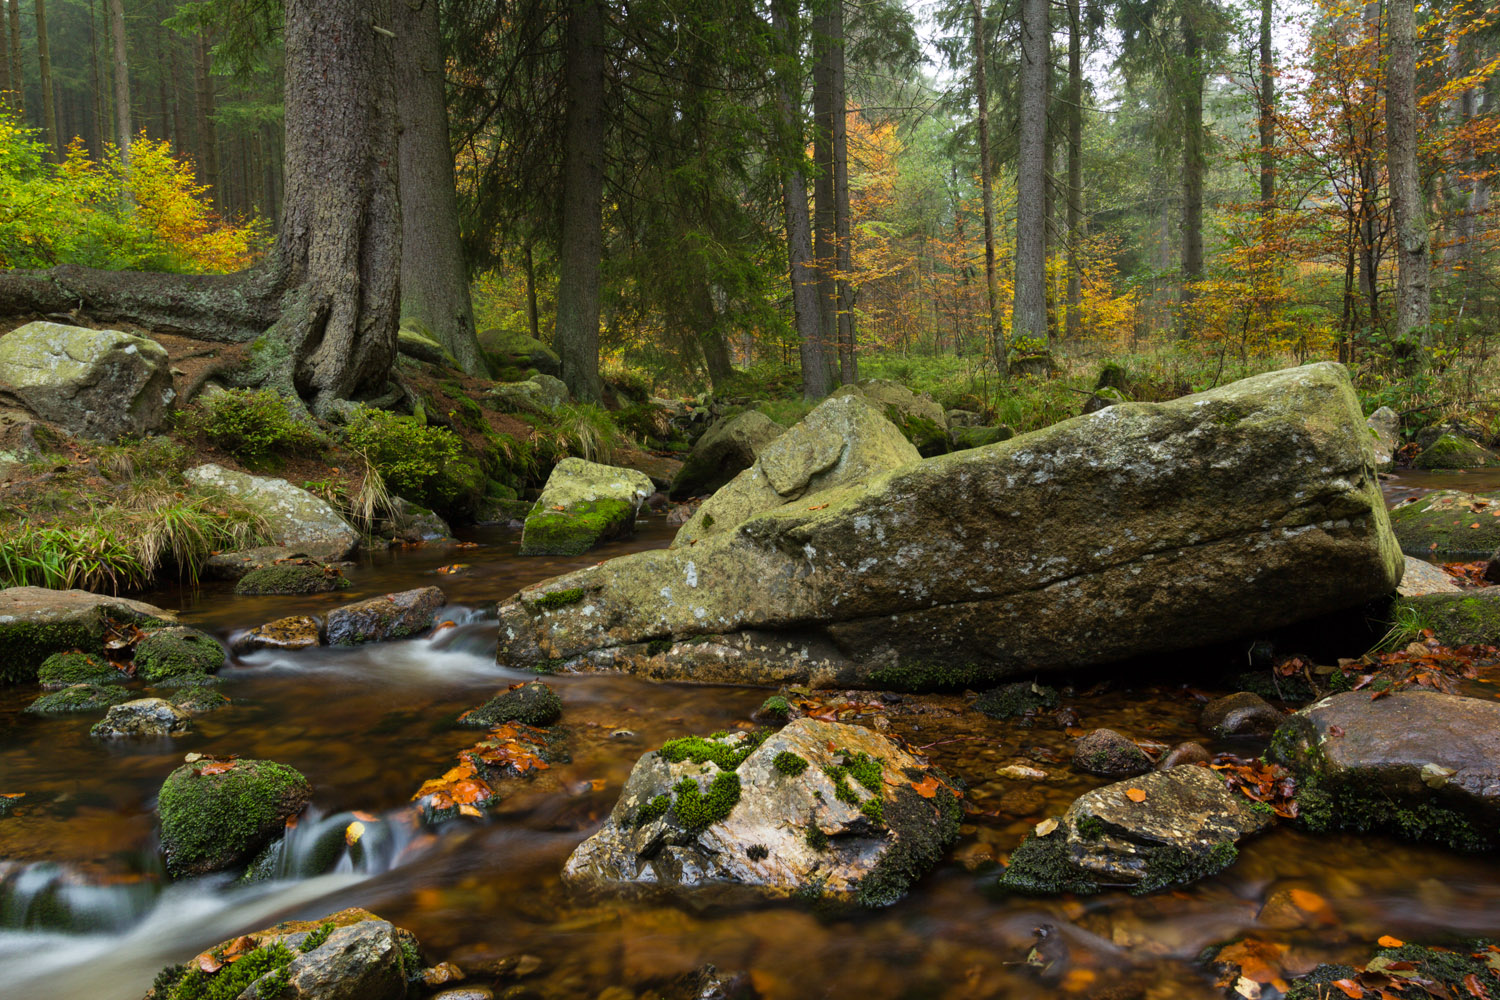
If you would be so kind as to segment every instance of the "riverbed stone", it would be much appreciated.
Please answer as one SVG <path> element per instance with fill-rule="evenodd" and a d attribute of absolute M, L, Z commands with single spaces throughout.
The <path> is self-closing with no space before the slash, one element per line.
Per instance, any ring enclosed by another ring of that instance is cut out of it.
<path fill-rule="evenodd" d="M 1490 451 L 1471 439 L 1452 433 L 1444 433 L 1417 455 L 1412 461 L 1413 468 L 1424 470 L 1445 470 L 1487 468 L 1500 465 L 1500 460 Z"/>
<path fill-rule="evenodd" d="M 1073 765 L 1086 773 L 1104 777 L 1119 778 L 1144 773 L 1152 768 L 1151 760 L 1141 748 L 1130 738 L 1112 729 L 1100 728 L 1087 733 L 1075 743 Z"/>
<path fill-rule="evenodd" d="M 163 783 L 158 799 L 163 853 L 168 871 L 175 876 L 197 875 L 243 865 L 282 832 L 286 819 L 301 812 L 311 798 L 312 786 L 300 772 L 284 764 L 265 760 L 226 760 L 207 758 L 178 766 Z"/>
<path fill-rule="evenodd" d="M 1090 893 L 1120 886 L 1141 894 L 1190 883 L 1228 867 L 1237 858 L 1237 842 L 1265 827 L 1270 819 L 1207 767 L 1186 765 L 1134 777 L 1087 792 L 1075 801 L 1053 827 L 1044 823 L 1012 853 L 1010 865 L 999 880 L 1002 888 L 1025 894 Z"/>
<path fill-rule="evenodd" d="M 153 340 L 120 331 L 91 329 L 45 321 L 27 323 L 0 338 L 0 394 L 18 401 L 38 417 L 56 424 L 74 435 L 106 441 L 126 435 L 145 435 L 161 427 L 175 397 L 167 352 Z"/>
<path fill-rule="evenodd" d="M 163 625 L 175 618 L 175 614 L 146 603 L 79 590 L 54 590 L 37 587 L 14 587 L 0 590 L 0 647 L 5 653 L 0 659 L 0 683 L 26 683 L 36 680 L 39 666 L 54 653 L 81 652 L 102 655 L 107 624 L 114 622 L 150 627 Z"/>
<path fill-rule="evenodd" d="M 521 555 L 578 555 L 600 543 L 631 534 L 640 505 L 655 491 L 650 478 L 640 472 L 567 457 L 554 467 L 538 499 L 525 519 L 520 548 Z"/>
<path fill-rule="evenodd" d="M 381 531 L 399 541 L 414 544 L 452 539 L 452 530 L 443 518 L 431 510 L 398 497 L 393 497 L 390 506 L 390 516 Z"/>
<path fill-rule="evenodd" d="M 1300 821 L 1314 831 L 1341 829 L 1390 832 L 1410 839 L 1434 841 L 1465 850 L 1491 849 L 1500 838 L 1500 702 L 1421 690 L 1403 690 L 1373 699 L 1365 692 L 1347 692 L 1322 699 L 1288 719 L 1272 740 L 1272 756 L 1297 772 Z"/>
<path fill-rule="evenodd" d="M 1240 692 L 1211 700 L 1202 707 L 1199 718 L 1199 728 L 1217 738 L 1244 736 L 1271 736 L 1286 716 L 1259 696 L 1250 692 Z"/>
<path fill-rule="evenodd" d="M 115 685 L 95 682 L 74 684 L 46 693 L 31 703 L 24 711 L 35 714 L 56 714 L 93 711 L 122 703 L 131 699 L 131 693 Z"/>
<path fill-rule="evenodd" d="M 1411 597 L 1429 594 L 1449 594 L 1461 592 L 1461 588 L 1455 583 L 1453 577 L 1437 566 L 1418 558 L 1406 556 L 1406 568 L 1397 592 L 1400 597 Z"/>
<path fill-rule="evenodd" d="M 695 443 L 674 480 L 670 492 L 674 498 L 683 498 L 715 492 L 752 465 L 762 449 L 782 434 L 784 428 L 759 411 L 748 410 L 713 423 Z"/>
<path fill-rule="evenodd" d="M 501 664 L 578 670 L 626 670 L 657 679 L 909 689 L 983 687 L 1021 674 L 1069 669 L 1236 639 L 1360 604 L 1394 591 L 1405 564 L 1388 524 L 1363 418 L 1345 368 L 1325 363 L 1270 373 L 1165 403 L 1127 403 L 988 447 L 927 459 L 754 516 L 731 532 L 705 537 L 697 545 L 630 554 L 528 587 L 499 607 Z"/>
<path fill-rule="evenodd" d="M 762 447 L 753 464 L 706 500 L 677 534 L 671 546 L 682 547 L 714 534 L 730 531 L 755 515 L 920 460 L 920 454 L 895 425 L 886 418 L 877 407 L 859 395 L 828 398 L 797 423 Z"/>
<path fill-rule="evenodd" d="M 406 638 L 426 631 L 432 627 L 434 613 L 446 603 L 446 597 L 439 588 L 430 586 L 381 596 L 339 607 L 330 611 L 326 617 L 326 632 L 328 645 L 341 646 Z"/>
<path fill-rule="evenodd" d="M 879 733 L 860 727 L 802 717 L 763 739 L 746 733 L 672 741 L 638 760 L 604 828 L 577 848 L 564 867 L 564 880 L 580 888 L 690 893 L 704 888 L 718 897 L 738 889 L 780 898 L 793 895 L 879 907 L 894 902 L 939 859 L 957 834 L 961 808 L 945 777 Z"/>
<path fill-rule="evenodd" d="M 316 617 L 297 615 L 282 618 L 253 628 L 235 638 L 232 645 L 233 651 L 238 654 L 264 649 L 292 651 L 320 646 L 322 625 Z"/>
<path fill-rule="evenodd" d="M 168 737 L 184 735 L 192 730 L 190 715 L 162 698 L 149 697 L 125 701 L 111 706 L 104 719 L 91 728 L 90 735 L 97 739 Z"/>
<path fill-rule="evenodd" d="M 1500 588 L 1480 588 L 1448 593 L 1433 593 L 1400 598 L 1393 604 L 1391 615 L 1393 621 L 1409 620 L 1422 629 L 1430 629 L 1439 643 L 1451 647 L 1470 645 L 1500 645 Z"/>
<path fill-rule="evenodd" d="M 246 503 L 265 520 L 270 540 L 274 545 L 293 550 L 281 552 L 282 559 L 298 553 L 324 562 L 340 562 L 354 551 L 359 541 L 358 533 L 324 500 L 282 479 L 250 475 L 210 463 L 190 469 L 184 474 L 190 482 L 224 491 Z M 232 553 L 215 567 L 215 572 L 232 567 L 236 561 Z"/>
<path fill-rule="evenodd" d="M 1388 406 L 1382 406 L 1375 410 L 1366 421 L 1374 440 L 1377 471 L 1387 471 L 1392 468 L 1394 452 L 1400 447 L 1400 419 L 1398 414 Z"/>
<path fill-rule="evenodd" d="M 411 983 L 421 975 L 421 947 L 413 934 L 363 909 L 350 908 L 313 921 L 288 921 L 221 943 L 190 959 L 185 965 L 168 968 L 157 977 L 158 988 L 149 1000 L 193 1000 L 204 996 L 291 1000 L 407 1000 Z M 239 956 L 234 962 L 225 962 L 220 957 L 228 952 Z"/>
<path fill-rule="evenodd" d="M 192 715 L 203 714 L 231 704 L 232 700 L 211 685 L 194 685 L 177 692 L 169 699 L 175 706 Z"/>
<path fill-rule="evenodd" d="M 917 393 L 901 383 L 886 379 L 873 378 L 858 381 L 857 385 L 845 385 L 835 389 L 831 396 L 860 395 L 885 412 L 888 418 L 925 457 L 949 450 L 947 412 L 926 393 Z"/>
<path fill-rule="evenodd" d="M 225 650 L 216 638 L 199 630 L 185 627 L 172 627 L 154 632 L 136 645 L 135 654 L 137 677 L 149 682 L 157 682 L 181 676 L 213 674 L 222 668 L 227 659 Z"/>
<path fill-rule="evenodd" d="M 127 679 L 126 675 L 101 656 L 76 652 L 54 653 L 42 663 L 37 672 L 37 681 L 44 689 L 57 689 L 79 684 L 120 684 Z"/>
<path fill-rule="evenodd" d="M 265 595 L 295 595 L 330 592 L 348 588 L 352 584 L 337 568 L 310 561 L 297 560 L 282 562 L 254 569 L 240 578 L 235 587 L 235 593 L 242 596 Z"/>
<path fill-rule="evenodd" d="M 1177 745 L 1163 755 L 1157 766 L 1156 770 L 1167 770 L 1174 767 L 1190 764 L 1207 764 L 1211 762 L 1213 755 L 1197 741 L 1185 741 Z"/>
<path fill-rule="evenodd" d="M 1393 507 L 1390 512 L 1391 525 L 1404 553 L 1419 558 L 1474 560 L 1485 558 L 1500 546 L 1500 492 L 1479 493 L 1445 490 L 1429 493 Z"/>
<path fill-rule="evenodd" d="M 458 725 L 474 728 L 489 728 L 513 721 L 534 727 L 548 727 L 560 719 L 563 709 L 561 700 L 552 688 L 539 680 L 514 685 L 496 695 L 482 706 L 465 712 L 458 717 Z"/>

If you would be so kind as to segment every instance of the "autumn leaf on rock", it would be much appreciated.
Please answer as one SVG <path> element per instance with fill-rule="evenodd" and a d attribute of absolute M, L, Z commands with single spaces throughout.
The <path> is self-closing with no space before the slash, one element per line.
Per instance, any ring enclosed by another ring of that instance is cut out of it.
<path fill-rule="evenodd" d="M 1133 787 L 1125 790 L 1125 794 L 1128 799 L 1133 802 L 1138 803 L 1144 802 L 1147 797 L 1147 793 L 1142 789 Z"/>

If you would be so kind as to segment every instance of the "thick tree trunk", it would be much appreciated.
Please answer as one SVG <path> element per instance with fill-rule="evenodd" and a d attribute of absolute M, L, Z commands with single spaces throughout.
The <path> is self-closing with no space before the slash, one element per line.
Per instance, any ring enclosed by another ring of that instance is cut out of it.
<path fill-rule="evenodd" d="M 722 319 L 712 288 L 705 280 L 701 285 L 698 304 L 698 335 L 711 385 L 720 389 L 734 373 L 727 339 L 724 335 Z"/>
<path fill-rule="evenodd" d="M 1082 208 L 1082 161 L 1083 79 L 1081 67 L 1082 30 L 1080 0 L 1066 0 L 1069 26 L 1067 127 L 1068 131 L 1067 228 L 1067 277 L 1065 337 L 1076 341 L 1081 335 L 1081 271 L 1080 254 L 1083 237 Z"/>
<path fill-rule="evenodd" d="M 213 83 L 210 71 L 211 57 L 209 39 L 202 31 L 194 37 L 195 119 L 198 144 L 198 183 L 215 189 L 213 194 L 218 199 L 219 169 L 216 137 L 212 119 L 214 100 Z"/>
<path fill-rule="evenodd" d="M 1181 299 L 1183 306 L 1190 305 L 1195 296 L 1195 284 L 1203 275 L 1202 215 L 1205 162 L 1203 147 L 1203 92 L 1204 82 L 1203 55 L 1196 25 L 1194 21 L 1195 5 L 1190 5 L 1189 13 L 1184 19 L 1184 56 L 1186 71 L 1181 98 L 1184 128 L 1182 178 L 1183 205 L 1182 218 L 1182 271 L 1183 283 Z M 1191 331 L 1185 310 L 1178 330 L 1184 337 Z"/>
<path fill-rule="evenodd" d="M 605 62 L 604 43 L 605 12 L 600 0 L 572 0 L 569 7 L 566 68 L 567 104 L 564 144 L 564 174 L 562 228 L 559 253 L 558 304 L 554 345 L 562 361 L 563 378 L 575 399 L 596 402 L 601 398 L 598 361 L 602 243 L 603 159 L 604 128 L 603 111 Z"/>
<path fill-rule="evenodd" d="M 1048 12 L 1046 0 L 1022 0 L 1019 145 L 1017 175 L 1017 235 L 1013 338 L 1047 339 L 1045 251 L 1046 159 L 1046 107 L 1048 64 Z"/>
<path fill-rule="evenodd" d="M 415 319 L 449 351 L 467 374 L 478 375 L 485 371 L 475 333 L 468 269 L 460 243 L 460 226 L 446 110 L 445 68 L 436 0 L 397 0 L 395 7 L 401 58 L 396 91 L 401 125 L 400 148 L 400 174 L 403 229 L 401 288 L 401 320 Z"/>
<path fill-rule="evenodd" d="M 10 42 L 10 52 L 11 66 L 10 73 L 12 105 L 19 117 L 24 117 L 25 108 L 23 55 L 21 43 L 19 6 L 21 0 L 9 0 L 8 9 L 8 30 Z"/>
<path fill-rule="evenodd" d="M 829 387 L 827 359 L 819 343 L 820 315 L 805 178 L 799 164 L 803 144 L 800 112 L 793 100 L 793 94 L 801 91 L 788 78 L 787 68 L 777 68 L 775 85 L 778 115 L 783 133 L 777 155 L 783 160 L 782 176 L 783 210 L 795 326 L 798 336 L 804 399 L 815 400 L 826 397 Z M 781 54 L 785 64 L 797 65 L 797 51 L 783 6 L 788 0 L 771 0 L 772 25 L 781 42 Z"/>
<path fill-rule="evenodd" d="M 996 256 L 992 175 L 989 135 L 989 120 L 983 9 L 983 0 L 971 0 L 974 68 L 974 86 L 977 115 L 986 273 L 991 348 L 1001 379 L 1008 377 L 1008 351 L 999 301 L 1000 294 L 996 269 Z"/>
<path fill-rule="evenodd" d="M 115 105 L 116 141 L 123 161 L 129 163 L 133 136 L 123 0 L 107 0 L 112 51 L 113 77 L 112 81 Z"/>
<path fill-rule="evenodd" d="M 1415 88 L 1416 36 L 1413 0 L 1392 0 L 1389 6 L 1389 49 L 1386 78 L 1387 157 L 1397 249 L 1398 278 L 1395 333 L 1398 339 L 1405 339 L 1418 331 L 1423 346 L 1432 346 L 1434 336 L 1430 327 L 1429 240 L 1424 200 L 1417 154 L 1417 128 Z"/>
<path fill-rule="evenodd" d="M 42 97 L 42 119 L 44 138 L 54 160 L 61 161 L 61 147 L 55 112 L 53 82 L 51 70 L 50 48 L 46 17 L 45 0 L 35 0 L 35 17 L 36 21 L 39 69 L 39 79 Z"/>
<path fill-rule="evenodd" d="M 819 0 L 819 11 L 811 20 L 814 57 L 812 98 L 813 110 L 812 123 L 815 173 L 814 178 L 814 247 L 819 307 L 818 346 L 831 361 L 836 356 L 838 343 L 837 228 L 833 143 L 835 110 L 834 85 L 834 52 L 836 44 L 832 11 L 842 0 Z"/>
<path fill-rule="evenodd" d="M 855 350 L 854 303 L 849 277 L 852 273 L 852 222 L 849 185 L 847 112 L 846 61 L 842 0 L 834 0 L 833 25 L 837 41 L 833 54 L 833 151 L 837 285 L 837 312 L 839 375 L 842 384 L 855 384 L 858 380 L 858 358 Z"/>
<path fill-rule="evenodd" d="M 1271 28 L 1273 7 L 1272 0 L 1261 0 L 1259 42 L 1260 74 L 1259 88 L 1260 196 L 1262 214 L 1268 216 L 1274 212 L 1275 202 L 1275 102 L 1273 68 L 1272 32 Z"/>
<path fill-rule="evenodd" d="M 525 246 L 526 290 L 527 294 L 528 326 L 530 336 L 534 339 L 540 340 L 538 297 L 536 285 L 536 273 L 532 243 L 529 240 Z"/>

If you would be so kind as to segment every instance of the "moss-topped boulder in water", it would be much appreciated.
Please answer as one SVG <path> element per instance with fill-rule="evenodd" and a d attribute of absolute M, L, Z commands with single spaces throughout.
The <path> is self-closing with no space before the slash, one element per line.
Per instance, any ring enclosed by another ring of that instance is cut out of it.
<path fill-rule="evenodd" d="M 1467 438 L 1451 433 L 1444 433 L 1412 460 L 1413 468 L 1425 470 L 1447 470 L 1489 468 L 1500 464 L 1495 455 L 1479 444 Z"/>
<path fill-rule="evenodd" d="M 1391 606 L 1391 619 L 1396 622 L 1409 624 L 1414 632 L 1430 630 L 1442 645 L 1453 647 L 1468 645 L 1500 645 L 1500 588 L 1484 588 L 1452 593 L 1434 593 L 1398 598 Z"/>
<path fill-rule="evenodd" d="M 223 667 L 227 657 L 224 648 L 214 637 L 195 629 L 184 627 L 175 627 L 157 631 L 136 645 L 135 658 L 137 677 L 149 682 L 157 682 L 176 677 L 213 674 Z"/>
<path fill-rule="evenodd" d="M 158 739 L 185 735 L 192 731 L 192 720 L 186 712 L 164 699 L 152 697 L 146 697 L 121 702 L 110 706 L 104 718 L 90 728 L 90 735 L 96 739 L 106 740 L 127 739 Z"/>
<path fill-rule="evenodd" d="M 37 587 L 14 587 L 0 590 L 0 647 L 5 653 L 0 659 L 0 683 L 27 683 L 36 680 L 38 667 L 53 654 L 78 651 L 102 655 L 106 630 L 110 622 L 134 624 L 143 627 L 160 627 L 174 618 L 172 613 L 142 602 L 72 590 L 61 591 Z"/>
<path fill-rule="evenodd" d="M 55 689 L 80 684 L 112 684 L 123 683 L 127 678 L 124 674 L 101 656 L 77 652 L 56 653 L 46 659 L 37 670 L 37 680 L 41 687 Z"/>
<path fill-rule="evenodd" d="M 475 728 L 489 728 L 509 722 L 519 722 L 527 726 L 540 727 L 550 726 L 561 717 L 563 707 L 560 698 L 546 683 L 533 681 L 515 685 L 497 695 L 481 706 L 463 713 L 457 720 L 460 725 Z"/>
<path fill-rule="evenodd" d="M 42 695 L 26 708 L 26 712 L 36 714 L 56 714 L 94 711 L 131 700 L 132 695 L 118 686 L 95 683 L 79 683 Z"/>
<path fill-rule="evenodd" d="M 633 769 L 605 827 L 575 850 L 564 869 L 565 881 L 593 890 L 691 892 L 705 890 L 718 900 L 734 889 L 776 897 L 794 896 L 883 907 L 896 901 L 936 863 L 957 835 L 961 808 L 946 778 L 880 734 L 866 728 L 802 718 L 768 736 L 739 733 L 678 739 L 643 757 Z"/>
<path fill-rule="evenodd" d="M 1470 559 L 1486 558 L 1500 547 L 1500 517 L 1493 516 L 1500 508 L 1500 492 L 1471 494 L 1459 491 L 1449 490 L 1432 492 L 1392 508 L 1389 515 L 1392 529 L 1404 552 L 1417 558 Z"/>
<path fill-rule="evenodd" d="M 234 591 L 239 595 L 296 595 L 329 592 L 349 588 L 350 582 L 337 568 L 309 562 L 289 562 L 254 569 L 239 580 Z"/>
<path fill-rule="evenodd" d="M 521 555 L 578 555 L 601 543 L 633 532 L 637 509 L 654 490 L 651 480 L 642 473 L 568 457 L 555 466 L 537 501 L 525 519 L 520 548 Z"/>
<path fill-rule="evenodd" d="M 300 813 L 312 796 L 312 786 L 301 773 L 284 764 L 262 760 L 203 760 L 179 766 L 165 781 L 158 796 L 162 848 L 168 871 L 175 876 L 197 875 L 245 864 L 282 832 L 286 819 Z"/>

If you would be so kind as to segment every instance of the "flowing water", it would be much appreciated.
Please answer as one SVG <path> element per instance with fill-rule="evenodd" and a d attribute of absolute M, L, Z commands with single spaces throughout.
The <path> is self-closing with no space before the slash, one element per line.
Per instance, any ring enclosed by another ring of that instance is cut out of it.
<path fill-rule="evenodd" d="M 524 676 L 494 664 L 493 601 L 531 582 L 623 552 L 667 544 L 672 530 L 653 518 L 634 539 L 575 559 L 519 558 L 514 534 L 493 529 L 469 536 L 475 547 L 406 549 L 371 557 L 349 573 L 354 589 L 323 597 L 243 598 L 221 585 L 147 597 L 222 637 L 272 618 L 420 585 L 441 585 L 457 625 L 430 638 L 341 650 L 254 654 L 225 668 L 221 688 L 235 703 L 197 718 L 193 735 L 157 744 L 101 744 L 87 736 L 92 715 L 38 718 L 21 712 L 38 691 L 28 686 L 0 689 L 0 792 L 26 792 L 21 806 L 0 823 L 0 990 L 6 1000 L 137 1000 L 157 970 L 215 943 L 282 919 L 308 919 L 360 905 L 414 931 L 432 960 L 451 960 L 477 975 L 525 955 L 522 984 L 537 997 L 630 1000 L 656 980 L 708 963 L 746 974 L 767 1000 L 1024 997 L 1222 997 L 1197 957 L 1206 948 L 1250 933 L 1286 944 L 1289 970 L 1363 956 L 1382 933 L 1426 942 L 1500 933 L 1500 868 L 1491 857 L 1466 857 L 1374 837 L 1317 837 L 1280 827 L 1247 844 L 1232 869 L 1190 888 L 1140 899 L 1118 892 L 1087 899 L 1025 900 L 994 895 L 995 866 L 1030 827 L 1101 781 L 1069 769 L 1070 728 L 1107 726 L 1168 745 L 1199 736 L 1195 723 L 1202 691 L 1180 685 L 1131 686 L 1119 680 L 1063 692 L 1071 717 L 990 722 L 952 695 L 878 703 L 893 729 L 969 784 L 970 815 L 949 858 L 901 903 L 873 914 L 825 913 L 794 903 L 724 906 L 571 897 L 557 877 L 567 855 L 603 821 L 638 755 L 677 735 L 745 726 L 767 692 L 758 689 L 655 684 L 615 676 L 557 677 L 572 760 L 507 789 L 511 797 L 485 822 L 458 821 L 436 832 L 419 830 L 407 806 L 414 791 L 483 734 L 454 727 L 454 716 Z M 313 804 L 286 841 L 274 880 L 244 886 L 221 876 L 170 883 L 156 859 L 153 807 L 160 781 L 191 751 L 275 759 L 299 768 L 316 786 Z M 1297 912 L 1284 904 L 1293 888 L 1316 894 L 1327 905 Z M 1014 763 L 1048 772 L 1045 781 L 1010 780 L 997 772 Z M 344 846 L 344 829 L 357 818 L 366 830 L 353 857 Z M 1429 488 L 1402 479 L 1388 489 Z M 1257 745 L 1215 747 L 1257 753 Z"/>

